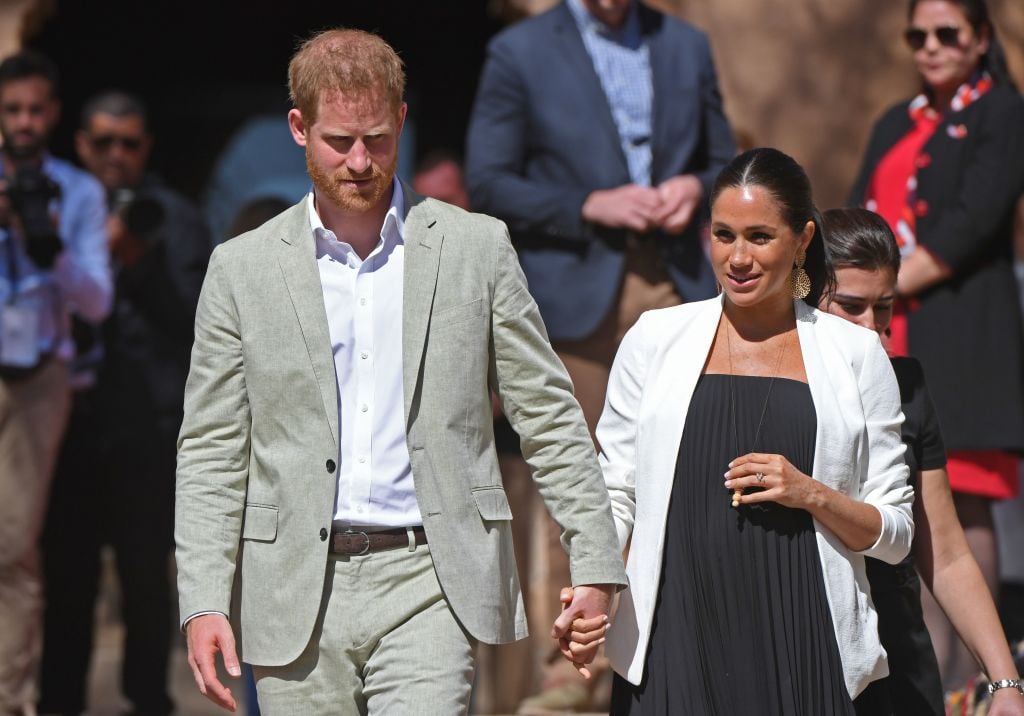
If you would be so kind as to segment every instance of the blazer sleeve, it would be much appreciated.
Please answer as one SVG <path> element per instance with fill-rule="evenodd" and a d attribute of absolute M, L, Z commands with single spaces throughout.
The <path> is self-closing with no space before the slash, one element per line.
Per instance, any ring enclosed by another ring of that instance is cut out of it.
<path fill-rule="evenodd" d="M 913 538 L 914 526 L 912 517 L 913 489 L 908 483 L 909 471 L 904 460 L 905 447 L 901 435 L 902 415 L 899 388 L 890 362 L 877 338 L 872 337 L 872 342 L 865 354 L 858 381 L 866 423 L 868 443 L 868 464 L 865 478 L 860 487 L 859 499 L 876 507 L 881 514 L 882 528 L 879 536 L 873 546 L 859 553 L 893 564 L 900 562 L 909 552 Z"/>
<path fill-rule="evenodd" d="M 591 238 L 581 214 L 583 204 L 589 193 L 588 188 L 542 181 L 525 176 L 530 126 L 530 96 L 521 61 L 510 39 L 501 35 L 490 44 L 475 100 L 467 134 L 466 170 L 468 189 L 474 210 L 500 217 L 516 229 L 543 233 L 563 239 Z"/>
<path fill-rule="evenodd" d="M 229 614 L 249 469 L 251 415 L 244 375 L 239 319 L 225 271 L 222 250 L 215 251 L 200 296 L 195 325 L 195 341 L 185 394 L 184 418 L 178 440 L 175 516 L 176 555 L 181 622 L 199 612 L 214 611 Z"/>
<path fill-rule="evenodd" d="M 932 171 L 956 170 L 960 173 L 959 192 L 954 201 L 944 205 L 932 207 L 927 230 L 920 233 L 921 244 L 940 259 L 956 273 L 990 250 L 989 243 L 995 238 L 1005 238 L 998 230 L 1024 188 L 1024 134 L 1020 131 L 1024 124 L 1024 101 L 1014 92 L 1009 96 L 995 89 L 991 97 L 992 105 L 976 126 L 968 129 L 979 133 L 977 143 L 962 166 L 957 168 L 940 166 L 939 161 L 933 162 Z"/>
<path fill-rule="evenodd" d="M 707 149 L 707 167 L 696 174 L 703 187 L 705 200 L 710 197 L 713 184 L 719 173 L 736 156 L 736 147 L 732 132 L 725 114 L 714 61 L 707 37 L 702 32 L 699 36 L 702 42 L 701 98 L 702 106 L 704 139 Z"/>
<path fill-rule="evenodd" d="M 492 382 L 499 395 L 505 413 L 520 438 L 521 450 L 549 512 L 561 528 L 561 541 L 569 555 L 572 584 L 627 584 L 607 496 L 592 441 L 580 407 L 573 395 L 569 376 L 549 343 L 538 309 L 529 291 L 506 230 L 497 242 L 492 315 Z"/>
<path fill-rule="evenodd" d="M 624 550 L 634 527 L 636 508 L 636 474 L 638 418 L 646 370 L 646 360 L 643 335 L 645 322 L 642 318 L 627 332 L 616 354 L 609 379 L 604 409 L 597 428 L 597 437 L 601 450 L 599 458 L 610 500 L 620 548 Z"/>

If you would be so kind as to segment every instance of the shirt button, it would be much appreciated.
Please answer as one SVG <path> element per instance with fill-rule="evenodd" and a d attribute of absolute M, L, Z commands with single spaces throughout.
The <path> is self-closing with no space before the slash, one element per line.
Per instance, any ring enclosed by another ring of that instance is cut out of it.
<path fill-rule="evenodd" d="M 336 462 L 329 458 L 326 462 L 326 468 L 329 474 L 334 474 L 336 467 Z"/>
<path fill-rule="evenodd" d="M 366 460 L 365 457 L 360 457 L 359 459 L 358 457 L 358 462 L 362 464 L 363 462 L 364 464 Z"/>
<path fill-rule="evenodd" d="M 930 165 L 932 161 L 931 156 L 927 153 L 922 153 L 916 157 L 915 164 L 918 169 L 922 169 L 926 168 Z"/>
<path fill-rule="evenodd" d="M 365 404 L 364 403 L 361 407 L 361 411 L 365 413 L 366 412 L 368 411 L 368 406 Z"/>
<path fill-rule="evenodd" d="M 369 355 L 369 352 L 367 351 L 362 351 L 361 354 L 361 358 L 363 359 L 367 359 Z"/>
<path fill-rule="evenodd" d="M 366 305 L 367 301 L 365 298 L 361 298 L 360 301 L 360 305 Z"/>
<path fill-rule="evenodd" d="M 923 217 L 927 215 L 929 211 L 929 206 L 926 200 L 920 199 L 915 202 L 914 208 L 914 212 L 917 217 Z"/>
<path fill-rule="evenodd" d="M 321 541 L 326 541 L 328 537 L 328 530 L 325 528 L 321 528 L 319 534 Z"/>
<path fill-rule="evenodd" d="M 364 513 L 364 507 L 362 506 L 357 506 L 356 511 L 356 512 L 360 514 Z"/>

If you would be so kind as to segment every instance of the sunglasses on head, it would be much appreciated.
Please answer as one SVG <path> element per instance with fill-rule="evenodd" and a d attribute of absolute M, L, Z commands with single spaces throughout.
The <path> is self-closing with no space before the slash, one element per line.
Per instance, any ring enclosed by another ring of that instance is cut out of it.
<path fill-rule="evenodd" d="M 90 142 L 94 149 L 101 151 L 106 151 L 112 148 L 115 144 L 119 144 L 125 151 L 137 151 L 142 145 L 142 138 L 138 137 L 124 136 L 108 134 L 95 136 L 90 138 Z"/>
<path fill-rule="evenodd" d="M 905 40 L 910 48 L 915 52 L 923 48 L 927 40 L 928 35 L 933 33 L 941 46 L 948 47 L 959 47 L 959 28 L 955 26 L 944 26 L 928 30 L 917 27 L 911 27 L 905 30 L 904 35 Z"/>

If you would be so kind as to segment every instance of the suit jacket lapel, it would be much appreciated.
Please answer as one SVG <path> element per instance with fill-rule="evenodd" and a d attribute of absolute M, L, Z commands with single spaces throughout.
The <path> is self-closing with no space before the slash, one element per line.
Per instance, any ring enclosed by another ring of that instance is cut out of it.
<path fill-rule="evenodd" d="M 285 230 L 282 234 L 278 259 L 320 391 L 326 416 L 336 445 L 339 439 L 337 382 L 321 282 L 316 262 L 315 240 L 311 231 L 306 199 L 290 210 Z"/>
<path fill-rule="evenodd" d="M 554 27 L 556 36 L 553 41 L 561 50 L 569 68 L 570 81 L 576 83 L 588 96 L 584 111 L 588 112 L 588 119 L 596 121 L 601 132 L 614 149 L 615 155 L 619 160 L 624 176 L 629 177 L 629 169 L 608 100 L 571 11 L 564 2 L 558 8 L 559 18 Z"/>
<path fill-rule="evenodd" d="M 423 197 L 415 193 L 403 181 L 402 185 L 405 202 L 405 249 L 404 260 L 402 340 L 403 350 L 403 381 L 405 412 L 407 427 L 411 422 L 413 403 L 418 403 L 417 391 L 437 280 L 441 250 L 444 237 L 435 217 Z"/>
<path fill-rule="evenodd" d="M 652 89 L 651 126 L 651 141 L 652 159 L 651 174 L 653 183 L 666 178 L 665 171 L 658 159 L 672 156 L 671 152 L 660 151 L 668 145 L 667 133 L 672 111 L 671 103 L 676 101 L 676 95 L 673 91 L 673 57 L 676 50 L 666 39 L 662 27 L 665 17 L 641 4 L 638 8 L 643 38 L 649 49 Z"/>

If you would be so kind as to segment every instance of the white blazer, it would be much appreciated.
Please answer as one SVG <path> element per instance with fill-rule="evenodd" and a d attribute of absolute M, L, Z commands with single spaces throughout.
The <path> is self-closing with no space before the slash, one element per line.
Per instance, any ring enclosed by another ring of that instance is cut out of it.
<path fill-rule="evenodd" d="M 816 520 L 814 525 L 827 595 L 849 695 L 855 698 L 870 682 L 889 674 L 864 567 L 864 555 L 897 564 L 909 551 L 913 536 L 912 508 L 913 490 L 909 485 L 900 430 L 902 419 L 899 389 L 889 361 L 875 333 L 796 301 L 797 332 L 817 420 L 813 477 L 837 491 L 876 506 L 882 516 L 882 531 L 876 543 L 862 552 L 853 552 Z M 606 651 L 614 670 L 635 685 L 642 679 L 662 563 L 666 522 L 677 456 L 691 397 L 709 352 L 722 314 L 721 298 L 646 312 L 626 335 L 615 357 L 597 437 L 602 451 L 600 457 L 622 549 L 632 534 L 627 570 L 629 580 L 607 638 Z"/>

